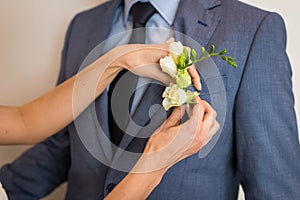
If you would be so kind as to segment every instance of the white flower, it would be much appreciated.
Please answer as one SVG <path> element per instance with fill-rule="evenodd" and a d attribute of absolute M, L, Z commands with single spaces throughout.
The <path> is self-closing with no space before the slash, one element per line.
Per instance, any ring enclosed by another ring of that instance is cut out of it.
<path fill-rule="evenodd" d="M 179 106 L 183 105 L 186 101 L 187 100 L 187 96 L 185 90 L 181 89 L 178 85 L 171 83 L 170 86 L 166 87 L 166 88 L 162 96 L 164 99 L 162 103 L 162 104 L 165 109 L 165 110 L 169 110 L 171 107 L 175 106 Z"/>
<path fill-rule="evenodd" d="M 181 42 L 177 41 L 179 42 L 172 42 L 169 46 L 169 50 L 170 54 L 175 61 L 177 65 L 178 56 L 183 53 L 183 50 L 184 48 Z"/>
<path fill-rule="evenodd" d="M 177 73 L 177 66 L 175 62 L 174 61 L 171 56 L 167 56 L 165 57 L 160 59 L 160 65 L 162 69 L 162 71 L 168 74 L 173 78 L 175 78 L 175 77 Z"/>

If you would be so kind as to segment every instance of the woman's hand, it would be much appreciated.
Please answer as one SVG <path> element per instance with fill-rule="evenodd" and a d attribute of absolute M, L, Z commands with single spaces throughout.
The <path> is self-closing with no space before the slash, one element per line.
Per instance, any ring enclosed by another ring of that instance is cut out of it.
<path fill-rule="evenodd" d="M 174 81 L 170 76 L 162 71 L 159 65 L 159 60 L 164 57 L 168 55 L 169 51 L 169 47 L 170 43 L 174 41 L 173 37 L 166 42 L 162 44 L 131 44 L 117 47 L 111 51 L 116 55 L 118 55 L 117 59 L 110 65 L 117 66 L 126 69 L 139 76 L 145 77 L 157 80 L 167 85 Z M 200 77 L 197 71 L 194 66 L 189 66 L 188 70 L 190 74 L 194 85 L 197 90 L 201 90 Z"/>
<path fill-rule="evenodd" d="M 192 155 L 199 151 L 204 145 L 208 143 L 215 133 L 219 130 L 220 126 L 216 119 L 217 113 L 207 102 L 202 100 L 198 96 L 194 99 L 196 103 L 193 108 L 192 115 L 189 120 L 180 125 L 180 121 L 185 111 L 184 106 L 175 108 L 170 116 L 166 121 L 150 138 L 146 146 L 143 154 L 132 172 L 135 173 L 143 173 L 162 169 L 166 170 L 173 166 L 176 163 L 187 157 Z"/>
<path fill-rule="evenodd" d="M 20 107 L 14 107 L 0 106 L 0 138 L 0 144 L 33 144 L 43 140 L 52 135 L 63 128 L 72 121 L 97 97 L 103 92 L 119 72 L 124 68 L 131 70 L 138 75 L 143 75 L 147 77 L 157 79 L 169 84 L 170 77 L 159 69 L 150 67 L 143 71 L 140 67 L 149 64 L 157 63 L 160 58 L 168 54 L 169 43 L 173 40 L 170 40 L 164 44 L 150 45 L 128 45 L 121 47 L 117 47 L 110 51 L 66 81 L 50 91 L 36 99 Z M 194 80 L 198 80 L 199 74 L 192 68 L 189 70 Z M 193 83 L 201 85 L 198 81 Z"/>
<path fill-rule="evenodd" d="M 146 199 L 159 183 L 166 171 L 176 163 L 183 159 L 196 153 L 208 142 L 219 129 L 219 125 L 216 119 L 216 113 L 213 109 L 207 102 L 203 101 L 198 97 L 195 98 L 196 103 L 193 108 L 192 115 L 186 122 L 180 125 L 180 121 L 185 111 L 184 106 L 175 108 L 172 114 L 160 128 L 150 138 L 141 157 L 131 171 L 114 189 L 104 200 L 117 199 Z"/>

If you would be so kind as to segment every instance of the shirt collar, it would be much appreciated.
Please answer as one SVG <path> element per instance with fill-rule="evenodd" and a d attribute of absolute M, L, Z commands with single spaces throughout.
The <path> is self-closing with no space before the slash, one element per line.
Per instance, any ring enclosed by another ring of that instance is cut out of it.
<path fill-rule="evenodd" d="M 148 0 L 163 18 L 169 25 L 172 25 L 174 21 L 176 13 L 180 0 Z M 128 21 L 129 15 L 130 10 L 133 5 L 134 4 L 139 1 L 142 2 L 147 2 L 147 0 L 124 0 L 124 25 Z"/>

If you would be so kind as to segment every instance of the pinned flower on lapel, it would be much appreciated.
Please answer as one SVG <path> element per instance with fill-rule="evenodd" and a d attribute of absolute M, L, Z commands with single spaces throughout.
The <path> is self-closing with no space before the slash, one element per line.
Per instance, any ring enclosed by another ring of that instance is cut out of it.
<path fill-rule="evenodd" d="M 200 94 L 197 92 L 193 92 L 189 90 L 185 90 L 181 88 L 176 84 L 171 83 L 170 86 L 166 87 L 166 88 L 162 96 L 164 99 L 162 103 L 162 104 L 165 109 L 165 110 L 169 110 L 172 107 L 176 106 L 180 106 L 186 103 L 191 104 L 193 103 L 193 99 L 196 98 L 194 97 Z"/>
<path fill-rule="evenodd" d="M 194 104 L 193 99 L 201 93 L 197 92 L 193 92 L 187 89 L 192 83 L 191 77 L 187 69 L 194 64 L 202 61 L 213 56 L 220 56 L 224 60 L 228 62 L 228 64 L 236 68 L 237 64 L 232 57 L 225 56 L 227 50 L 225 49 L 220 52 L 215 52 L 215 47 L 213 44 L 210 49 L 208 53 L 204 47 L 201 48 L 201 55 L 198 59 L 198 54 L 193 48 L 190 53 L 182 44 L 181 42 L 172 42 L 169 46 L 169 55 L 165 57 L 160 59 L 160 64 L 162 71 L 166 73 L 176 80 L 176 84 L 171 83 L 165 90 L 162 96 L 164 98 L 162 104 L 165 110 L 168 110 L 172 107 L 176 106 L 180 106 L 184 104 Z"/>
<path fill-rule="evenodd" d="M 165 110 L 169 110 L 171 107 L 176 106 L 180 106 L 184 104 L 186 102 L 187 98 L 186 91 L 182 89 L 176 84 L 171 83 L 170 86 L 167 87 L 163 93 L 162 97 L 164 98 L 162 104 L 165 109 Z"/>
<path fill-rule="evenodd" d="M 172 42 L 169 47 L 169 52 L 171 56 L 174 60 L 177 63 L 175 64 L 179 64 L 177 62 L 178 60 L 178 56 L 182 54 L 183 52 L 184 47 L 183 46 L 181 42 L 179 41 L 177 42 Z"/>
<path fill-rule="evenodd" d="M 177 72 L 177 66 L 172 57 L 171 56 L 167 56 L 165 57 L 160 59 L 160 64 L 162 71 L 166 73 L 172 77 L 172 78 L 176 78 Z"/>

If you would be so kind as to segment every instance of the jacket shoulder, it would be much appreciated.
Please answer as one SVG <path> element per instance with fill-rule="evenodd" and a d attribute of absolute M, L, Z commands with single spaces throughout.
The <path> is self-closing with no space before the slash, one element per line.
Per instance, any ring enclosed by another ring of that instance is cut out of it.
<path fill-rule="evenodd" d="M 259 8 L 243 2 L 235 0 L 222 0 L 222 5 L 219 13 L 222 17 L 238 19 L 247 20 L 247 23 L 263 20 L 270 12 L 266 10 Z"/>
<path fill-rule="evenodd" d="M 101 17 L 101 15 L 105 14 L 110 7 L 112 6 L 113 2 L 114 1 L 109 1 L 104 3 L 103 3 L 97 6 L 81 12 L 76 15 L 75 18 L 84 19 L 84 20 L 88 19 L 92 19 L 96 17 L 96 16 Z"/>
<path fill-rule="evenodd" d="M 283 18 L 277 13 L 268 11 L 236 0 L 222 0 L 222 5 L 215 9 L 215 13 L 220 16 L 222 21 L 226 24 L 226 27 L 230 27 L 234 29 L 238 29 L 241 31 L 254 30 L 258 28 L 263 24 L 270 19 L 272 19 L 274 23 L 281 24 L 282 28 L 286 27 L 285 26 Z"/>

